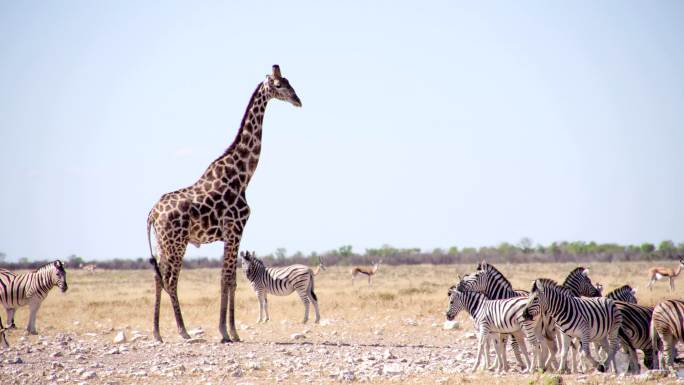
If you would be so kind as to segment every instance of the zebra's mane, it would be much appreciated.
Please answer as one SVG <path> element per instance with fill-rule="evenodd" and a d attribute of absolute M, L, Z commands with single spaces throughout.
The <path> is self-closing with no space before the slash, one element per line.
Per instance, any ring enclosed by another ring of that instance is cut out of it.
<path fill-rule="evenodd" d="M 36 273 L 41 271 L 45 271 L 55 269 L 65 273 L 63 261 L 62 263 L 61 260 L 55 260 L 39 267 L 34 270 L 33 273 Z"/>
<path fill-rule="evenodd" d="M 560 285 L 555 281 L 551 279 L 543 278 L 538 278 L 534 283 L 531 292 L 538 291 L 540 286 L 545 289 L 550 289 L 561 293 L 562 294 L 574 297 L 573 293 L 568 289 Z"/>
<path fill-rule="evenodd" d="M 620 287 L 619 287 L 607 294 L 606 293 L 606 297 L 620 293 L 625 292 L 629 292 L 631 295 L 633 290 L 632 287 L 629 285 L 624 285 Z"/>
<path fill-rule="evenodd" d="M 583 271 L 587 270 L 585 269 L 587 268 L 583 267 L 579 266 L 581 267 L 577 267 L 571 271 L 565 279 L 563 285 L 563 286 L 569 282 L 571 278 L 572 278 L 579 275 L 583 275 Z"/>
<path fill-rule="evenodd" d="M 512 285 L 508 279 L 494 266 L 485 262 L 483 262 L 477 267 L 482 267 L 480 266 L 484 265 L 484 269 L 480 269 L 480 271 L 493 274 L 496 277 L 500 278 L 501 280 L 509 289 L 513 290 Z M 478 272 L 473 273 L 478 275 Z"/>

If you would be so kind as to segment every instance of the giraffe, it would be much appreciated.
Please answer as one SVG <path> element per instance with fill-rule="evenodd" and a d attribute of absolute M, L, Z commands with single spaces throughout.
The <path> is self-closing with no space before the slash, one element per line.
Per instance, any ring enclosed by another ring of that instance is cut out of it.
<path fill-rule="evenodd" d="M 209 165 L 205 172 L 193 185 L 163 195 L 150 211 L 147 222 L 148 242 L 151 255 L 150 262 L 155 270 L 154 338 L 158 341 L 163 341 L 159 332 L 159 314 L 162 288 L 169 296 L 173 309 L 179 334 L 185 339 L 189 339 L 181 312 L 177 292 L 178 281 L 182 262 L 188 243 L 198 247 L 202 244 L 218 241 L 224 241 L 224 251 L 221 278 L 221 301 L 219 319 L 219 329 L 223 342 L 239 341 L 234 317 L 236 282 L 236 266 L 238 251 L 244 227 L 249 217 L 250 211 L 245 195 L 246 188 L 257 166 L 261 148 L 262 126 L 265 108 L 269 100 L 274 98 L 289 102 L 297 107 L 301 107 L 301 102 L 286 78 L 282 77 L 279 66 L 274 64 L 271 74 L 262 82 L 258 84 L 250 99 L 236 137 L 226 151 Z M 150 235 L 151 227 L 154 229 L 158 253 L 158 262 L 153 253 Z M 226 329 L 226 313 L 228 307 L 229 313 L 230 337 Z"/>

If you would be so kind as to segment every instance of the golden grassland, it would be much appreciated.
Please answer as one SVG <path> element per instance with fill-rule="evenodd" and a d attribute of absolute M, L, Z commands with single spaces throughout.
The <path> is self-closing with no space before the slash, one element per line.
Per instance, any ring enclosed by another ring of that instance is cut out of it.
<path fill-rule="evenodd" d="M 460 331 L 445 331 L 441 329 L 447 304 L 447 290 L 456 280 L 457 275 L 474 271 L 475 265 L 449 265 L 381 266 L 370 288 L 365 279 L 357 279 L 353 287 L 348 266 L 331 266 L 316 277 L 315 291 L 319 299 L 322 318 L 326 324 L 326 334 L 318 332 L 319 326 L 307 325 L 312 331 L 308 339 L 311 343 L 330 341 L 330 331 L 335 330 L 334 338 L 341 343 L 358 344 L 451 346 L 458 343 L 464 332 L 472 332 L 471 322 L 465 314 L 460 314 L 458 319 L 463 326 Z M 153 270 L 137 271 L 68 271 L 69 291 L 63 295 L 55 288 L 39 311 L 37 329 L 44 334 L 53 334 L 63 331 L 82 333 L 112 329 L 137 330 L 151 334 L 154 293 Z M 255 297 L 241 270 L 238 270 L 238 281 L 236 315 L 242 340 L 248 343 L 288 341 L 290 334 L 302 330 L 303 307 L 297 295 L 285 297 L 269 297 L 270 323 L 257 326 L 258 306 Z M 220 274 L 219 269 L 198 269 L 182 271 L 179 288 L 181 306 L 188 329 L 200 327 L 206 331 L 208 340 L 219 340 L 218 325 Z M 683 297 L 684 282 L 677 282 L 675 293 L 670 293 L 666 282 L 658 282 L 652 292 L 646 288 L 648 269 L 653 262 L 618 262 L 589 264 L 591 280 L 604 284 L 604 294 L 626 283 L 638 289 L 637 296 L 641 304 L 652 305 L 662 299 Z M 544 277 L 562 281 L 569 272 L 579 265 L 575 263 L 535 264 L 497 264 L 497 268 L 507 276 L 516 289 L 529 289 L 534 278 Z M 161 332 L 166 341 L 175 342 L 180 340 L 166 293 L 162 295 Z M 491 383 L 534 383 L 541 378 L 536 376 L 487 377 Z M 28 312 L 25 307 L 17 313 L 17 325 L 26 325 Z M 450 378 L 455 383 L 468 382 L 474 378 L 457 375 Z M 413 378 L 408 383 L 430 383 L 429 379 Z M 669 261 L 656 264 L 667 266 L 674 264 Z"/>

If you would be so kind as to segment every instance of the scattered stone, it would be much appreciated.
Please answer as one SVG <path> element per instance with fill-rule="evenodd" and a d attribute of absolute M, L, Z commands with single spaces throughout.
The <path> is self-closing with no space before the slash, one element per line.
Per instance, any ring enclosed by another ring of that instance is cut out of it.
<path fill-rule="evenodd" d="M 398 375 L 403 374 L 404 370 L 403 366 L 400 364 L 394 363 L 384 364 L 382 371 L 383 374 L 391 376 L 394 375 Z"/>
<path fill-rule="evenodd" d="M 293 333 L 290 337 L 290 339 L 295 340 L 303 339 L 306 338 L 304 334 L 302 333 Z"/>
<path fill-rule="evenodd" d="M 51 359 L 52 358 L 62 357 L 63 355 L 64 354 L 60 351 L 57 351 L 50 354 Z"/>
<path fill-rule="evenodd" d="M 194 337 L 197 337 L 205 334 L 204 330 L 201 328 L 199 327 L 188 331 L 188 334 Z"/>
<path fill-rule="evenodd" d="M 339 374 L 338 375 L 338 380 L 341 381 L 350 382 L 355 381 L 356 377 L 354 372 L 350 370 L 340 370 Z"/>
<path fill-rule="evenodd" d="M 105 356 L 106 355 L 120 354 L 120 351 L 118 347 L 115 347 L 105 352 Z"/>
<path fill-rule="evenodd" d="M 443 330 L 456 330 L 460 329 L 460 325 L 459 324 L 457 321 L 445 321 L 443 326 Z"/>
<path fill-rule="evenodd" d="M 122 330 L 118 332 L 114 338 L 113 341 L 115 344 L 120 344 L 126 342 L 126 337 L 125 332 L 126 331 Z"/>
<path fill-rule="evenodd" d="M 418 322 L 416 320 L 412 319 L 407 319 L 404 321 L 407 326 L 417 326 L 418 324 Z"/>
<path fill-rule="evenodd" d="M 396 359 L 397 357 L 388 349 L 386 349 L 383 354 L 383 358 L 386 360 Z"/>
<path fill-rule="evenodd" d="M 246 366 L 249 369 L 253 370 L 257 370 L 261 369 L 261 365 L 259 361 L 249 361 Z"/>
<path fill-rule="evenodd" d="M 93 379 L 97 377 L 96 373 L 93 371 L 86 371 L 82 373 L 80 377 L 81 379 L 86 380 Z"/>
<path fill-rule="evenodd" d="M 205 339 L 201 338 L 191 338 L 187 340 L 186 339 L 186 343 L 190 344 L 205 343 L 206 341 Z"/>

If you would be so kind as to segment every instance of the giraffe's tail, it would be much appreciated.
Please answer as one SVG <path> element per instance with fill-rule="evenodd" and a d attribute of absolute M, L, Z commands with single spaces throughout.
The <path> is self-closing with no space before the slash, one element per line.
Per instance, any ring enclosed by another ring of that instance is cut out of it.
<path fill-rule="evenodd" d="M 161 282 L 163 282 L 162 277 L 161 271 L 160 271 L 158 263 L 154 255 L 151 244 L 151 226 L 153 221 L 151 213 L 148 217 L 147 224 L 147 232 L 148 244 L 150 252 L 150 256 L 149 263 L 153 266 L 156 273 Z"/>

